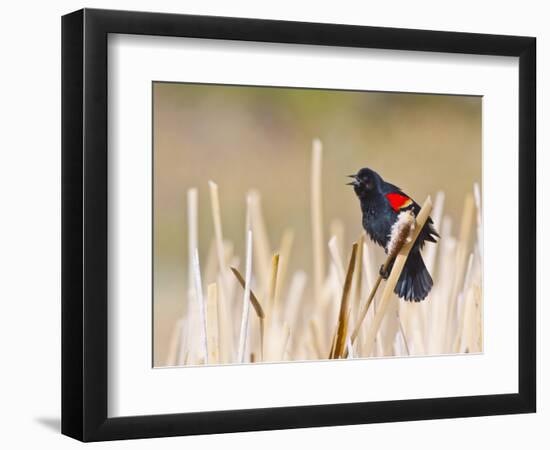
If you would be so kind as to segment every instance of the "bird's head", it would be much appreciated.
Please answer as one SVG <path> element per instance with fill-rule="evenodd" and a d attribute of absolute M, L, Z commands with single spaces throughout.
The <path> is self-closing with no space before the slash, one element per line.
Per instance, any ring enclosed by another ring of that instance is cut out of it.
<path fill-rule="evenodd" d="M 353 178 L 353 181 L 346 184 L 353 186 L 355 192 L 358 197 L 362 197 L 366 196 L 377 189 L 379 185 L 381 179 L 379 175 L 371 169 L 367 168 L 363 168 L 353 175 L 348 175 L 349 178 Z"/>

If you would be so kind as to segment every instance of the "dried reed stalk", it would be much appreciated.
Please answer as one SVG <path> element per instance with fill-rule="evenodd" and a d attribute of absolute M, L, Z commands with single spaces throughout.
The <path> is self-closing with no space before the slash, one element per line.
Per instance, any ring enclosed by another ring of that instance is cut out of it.
<path fill-rule="evenodd" d="M 376 294 L 378 288 L 383 278 L 379 275 L 371 289 L 371 290 L 363 308 L 360 313 L 353 331 L 351 337 L 352 345 L 355 341 L 360 331 L 363 322 L 369 310 L 371 304 Z M 384 264 L 383 268 L 384 272 L 388 267 L 391 259 L 388 255 Z"/>
<path fill-rule="evenodd" d="M 457 300 L 460 289 L 464 279 L 468 257 L 468 245 L 470 241 L 475 209 L 474 199 L 472 194 L 468 194 L 465 199 L 456 256 L 456 271 L 450 298 L 450 303 L 446 320 L 448 332 L 445 346 L 447 350 L 452 347 L 455 339 L 455 333 L 459 325 L 456 318 L 457 310 Z"/>
<path fill-rule="evenodd" d="M 265 313 L 258 299 L 254 293 L 251 288 L 250 292 L 250 296 L 249 300 L 255 311 L 257 315 L 260 319 L 265 319 Z M 237 268 L 231 267 L 230 269 L 241 286 L 244 290 L 246 284 L 245 280 L 240 273 Z"/>
<path fill-rule="evenodd" d="M 295 328 L 301 304 L 300 299 L 301 301 L 307 281 L 307 276 L 305 272 L 299 270 L 294 273 L 292 277 L 285 304 L 285 318 L 293 330 Z"/>
<path fill-rule="evenodd" d="M 278 275 L 279 263 L 280 255 L 275 253 L 272 258 L 271 271 L 270 284 L 269 286 L 268 317 L 270 317 L 275 313 L 277 304 L 275 304 L 276 298 L 277 281 Z"/>
<path fill-rule="evenodd" d="M 334 359 L 336 345 L 337 333 L 339 323 L 337 326 L 336 330 L 332 335 L 332 337 L 328 359 Z"/>
<path fill-rule="evenodd" d="M 345 277 L 345 273 L 343 264 L 341 259 L 340 252 L 338 248 L 338 241 L 336 236 L 333 236 L 329 241 L 328 245 L 332 261 L 336 270 L 337 277 L 341 287 L 344 285 Z"/>
<path fill-rule="evenodd" d="M 188 233 L 187 251 L 188 261 L 187 286 L 187 297 L 184 303 L 183 316 L 189 317 L 193 309 L 193 304 L 195 301 L 194 277 L 193 266 L 194 251 L 198 246 L 198 191 L 195 187 L 187 190 L 187 211 Z M 183 359 L 185 350 L 191 341 L 191 336 L 192 328 L 189 326 L 179 332 L 180 339 L 177 360 L 179 364 Z"/>
<path fill-rule="evenodd" d="M 279 252 L 280 258 L 279 258 L 278 281 L 278 286 L 276 292 L 276 302 L 278 302 L 282 294 L 282 290 L 285 286 L 288 270 L 291 253 L 294 240 L 294 231 L 290 228 L 284 230 L 279 248 Z"/>
<path fill-rule="evenodd" d="M 250 225 L 254 234 L 255 240 L 254 251 L 254 255 L 256 270 L 261 286 L 260 293 L 267 291 L 269 284 L 271 247 L 269 241 L 263 216 L 261 206 L 261 195 L 255 190 L 251 190 L 248 194 L 248 198 L 250 210 Z"/>
<path fill-rule="evenodd" d="M 358 241 L 358 246 L 356 262 L 355 273 L 356 273 L 354 287 L 354 298 L 355 302 L 353 309 L 356 315 L 359 315 L 360 304 L 362 292 L 363 274 L 363 261 L 364 239 L 364 233 L 362 233 Z"/>
<path fill-rule="evenodd" d="M 474 197 L 476 209 L 477 238 L 478 242 L 480 260 L 483 261 L 483 242 L 482 221 L 481 200 L 481 196 L 480 187 L 478 183 L 474 183 Z"/>
<path fill-rule="evenodd" d="M 458 353 L 460 349 L 461 340 L 465 333 L 464 333 L 466 325 L 465 321 L 469 308 L 468 302 L 469 287 L 471 284 L 472 271 L 473 271 L 474 254 L 472 253 L 469 257 L 466 272 L 464 279 L 464 284 L 461 291 L 460 296 L 462 303 L 460 310 L 458 311 L 457 318 L 458 325 L 456 334 L 452 349 L 454 353 Z"/>
<path fill-rule="evenodd" d="M 433 300 L 431 304 L 430 321 L 425 331 L 426 337 L 426 346 L 428 354 L 433 354 L 445 352 L 445 344 L 447 329 L 447 312 L 449 308 L 451 291 L 454 277 L 456 272 L 455 264 L 456 260 L 456 239 L 451 235 L 452 227 L 452 220 L 448 217 L 444 216 L 439 231 L 441 237 L 438 244 L 439 248 L 439 254 L 437 267 L 436 271 L 439 281 L 434 284 L 434 293 L 430 294 Z"/>
<path fill-rule="evenodd" d="M 221 210 L 220 206 L 218 185 L 214 181 L 209 181 L 212 216 L 214 227 L 218 265 L 222 280 L 221 291 L 225 298 L 227 298 L 227 285 L 225 273 L 226 269 L 224 243 L 222 229 Z"/>
<path fill-rule="evenodd" d="M 217 291 L 217 283 L 212 283 L 208 285 L 207 294 L 207 311 L 206 315 L 207 319 L 208 352 L 208 362 L 211 364 L 217 364 L 219 361 L 219 337 L 218 322 Z"/>
<path fill-rule="evenodd" d="M 246 247 L 245 279 L 245 282 L 241 323 L 239 343 L 238 360 L 240 363 L 244 363 L 248 332 L 248 328 L 250 304 L 250 296 L 252 272 L 252 250 L 253 246 L 252 235 L 252 231 L 248 229 Z"/>
<path fill-rule="evenodd" d="M 318 358 L 322 358 L 323 356 L 322 348 L 321 344 L 320 333 L 319 328 L 316 321 L 314 320 L 310 320 L 309 323 L 310 332 L 311 332 L 313 348 L 316 354 L 317 359 Z"/>
<path fill-rule="evenodd" d="M 214 229 L 216 250 L 218 262 L 218 308 L 221 317 L 229 317 L 231 308 L 229 303 L 231 299 L 228 287 L 226 272 L 225 253 L 222 226 L 221 212 L 218 185 L 212 181 L 208 181 L 209 185 L 211 208 Z M 230 362 L 232 358 L 234 345 L 234 338 L 233 321 L 224 321 L 220 322 L 220 356 L 221 360 Z"/>
<path fill-rule="evenodd" d="M 402 336 L 403 341 L 406 351 L 408 357 L 411 354 L 407 339 L 407 336 L 403 327 L 403 325 L 401 320 L 399 314 L 397 314 L 397 319 L 401 336 Z"/>
<path fill-rule="evenodd" d="M 204 267 L 203 271 L 204 275 L 204 281 L 208 283 L 213 282 L 211 281 L 216 280 L 218 272 L 218 264 L 216 246 L 216 239 L 211 239 L 209 244 L 206 262 L 206 265 L 203 265 Z"/>
<path fill-rule="evenodd" d="M 187 354 L 187 358 L 193 346 L 193 339 L 197 334 L 198 327 L 200 327 L 200 323 L 196 324 L 189 323 L 189 317 L 194 317 L 196 312 L 197 306 L 194 301 L 194 303 L 190 305 L 189 316 L 183 316 L 181 323 L 178 325 L 180 329 L 178 333 L 180 337 L 179 347 L 177 351 L 176 359 L 174 365 L 183 365 Z"/>
<path fill-rule="evenodd" d="M 366 240 L 363 244 L 363 264 L 365 271 L 365 278 L 366 284 L 365 288 L 370 290 L 374 286 L 376 277 L 378 274 L 378 269 L 372 261 L 371 251 L 368 246 Z"/>
<path fill-rule="evenodd" d="M 463 326 L 459 338 L 459 342 L 457 343 L 456 352 L 463 353 L 479 352 L 480 350 L 477 346 L 475 332 L 477 323 L 476 316 L 478 312 L 476 308 L 476 303 L 475 286 L 472 286 L 467 292 L 465 297 L 464 314 Z"/>
<path fill-rule="evenodd" d="M 405 264 L 409 253 L 413 246 L 418 236 L 429 216 L 432 208 L 432 202 L 429 196 L 425 201 L 416 219 L 416 225 L 411 237 L 410 241 L 405 243 L 398 252 L 391 272 L 385 285 L 380 302 L 371 327 L 368 329 L 365 341 L 365 353 L 367 356 L 371 354 L 373 349 L 376 337 L 381 324 L 390 301 L 393 297 L 393 291 Z M 392 252 L 388 251 L 389 256 Z"/>
<path fill-rule="evenodd" d="M 179 337 L 182 333 L 182 319 L 179 319 L 176 323 L 171 335 L 169 343 L 168 352 L 166 359 L 166 366 L 173 366 L 177 365 L 178 355 L 178 350 L 187 343 Z"/>
<path fill-rule="evenodd" d="M 321 298 L 325 266 L 324 255 L 323 232 L 322 195 L 322 145 L 320 139 L 314 139 L 312 147 L 311 184 L 311 209 L 312 231 L 313 255 L 314 291 L 315 301 L 319 302 Z"/>
<path fill-rule="evenodd" d="M 202 284 L 201 277 L 199 256 L 198 249 L 195 250 L 193 265 L 196 298 L 199 306 L 199 313 L 201 326 L 201 338 L 205 363 L 208 364 L 208 356 L 207 333 L 207 321 L 202 288 Z"/>
<path fill-rule="evenodd" d="M 481 285 L 479 285 L 474 287 L 473 292 L 474 296 L 474 300 L 476 311 L 476 316 L 477 322 L 474 328 L 474 333 L 478 332 L 477 333 L 477 339 L 475 333 L 472 339 L 472 343 L 476 344 L 472 346 L 478 352 L 483 351 L 483 326 L 484 328 L 482 313 L 482 298 Z"/>
<path fill-rule="evenodd" d="M 192 301 L 194 294 L 193 261 L 194 255 L 194 251 L 198 246 L 198 190 L 195 188 L 190 188 L 187 192 L 187 207 L 188 229 L 188 298 L 188 302 Z"/>
<path fill-rule="evenodd" d="M 435 197 L 432 211 L 431 216 L 436 230 L 441 230 L 441 223 L 443 215 L 443 210 L 445 202 L 445 195 L 443 191 L 438 191 Z M 438 245 L 427 245 L 424 250 L 424 261 L 429 273 L 434 274 L 437 251 L 439 247 Z"/>
<path fill-rule="evenodd" d="M 272 258 L 270 282 L 269 283 L 269 289 L 267 305 L 266 321 L 260 321 L 261 345 L 261 351 L 262 359 L 266 357 L 266 353 L 272 356 L 272 352 L 266 348 L 264 335 L 273 336 L 275 331 L 274 330 L 276 319 L 275 315 L 278 315 L 277 306 L 275 303 L 276 297 L 277 282 L 279 262 L 279 254 L 275 254 Z"/>
<path fill-rule="evenodd" d="M 263 353 L 265 330 L 265 320 L 266 315 L 259 301 L 254 293 L 251 288 L 249 298 L 250 302 L 254 309 L 259 320 L 260 328 L 260 355 L 259 360 L 262 361 L 263 359 Z M 235 276 L 242 288 L 245 289 L 246 284 L 244 279 L 240 273 L 235 267 L 231 267 L 231 270 Z"/>
<path fill-rule="evenodd" d="M 338 320 L 338 328 L 336 336 L 333 354 L 333 358 L 340 358 L 343 356 L 347 337 L 348 322 L 349 316 L 349 295 L 352 284 L 358 244 L 354 243 L 352 247 L 352 250 L 343 287 Z"/>
<path fill-rule="evenodd" d="M 280 355 L 278 359 L 280 361 L 284 361 L 291 333 L 290 328 L 286 322 L 284 323 L 283 324 L 282 330 L 283 342 L 283 346 L 282 344 Z"/>
<path fill-rule="evenodd" d="M 338 249 L 338 253 L 341 259 L 344 253 L 345 233 L 345 226 L 343 222 L 339 218 L 335 218 L 331 220 L 329 227 L 330 232 L 330 236 L 334 236 L 336 239 L 336 248 Z"/>

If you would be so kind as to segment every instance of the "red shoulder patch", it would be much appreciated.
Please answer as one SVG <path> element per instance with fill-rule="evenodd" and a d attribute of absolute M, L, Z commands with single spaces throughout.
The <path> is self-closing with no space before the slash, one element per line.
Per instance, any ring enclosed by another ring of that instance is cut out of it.
<path fill-rule="evenodd" d="M 412 200 L 408 197 L 405 195 L 398 193 L 388 193 L 390 194 L 386 194 L 386 197 L 389 201 L 391 206 L 396 212 L 403 208 L 404 208 L 411 205 L 412 204 Z"/>

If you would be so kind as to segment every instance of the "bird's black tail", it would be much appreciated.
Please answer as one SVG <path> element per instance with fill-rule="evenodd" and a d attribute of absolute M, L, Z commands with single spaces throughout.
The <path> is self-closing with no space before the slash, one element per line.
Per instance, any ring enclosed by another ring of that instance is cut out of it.
<path fill-rule="evenodd" d="M 433 281 L 427 269 L 419 251 L 412 251 L 409 255 L 394 291 L 399 297 L 405 300 L 418 302 L 424 300 L 429 293 L 433 285 Z"/>

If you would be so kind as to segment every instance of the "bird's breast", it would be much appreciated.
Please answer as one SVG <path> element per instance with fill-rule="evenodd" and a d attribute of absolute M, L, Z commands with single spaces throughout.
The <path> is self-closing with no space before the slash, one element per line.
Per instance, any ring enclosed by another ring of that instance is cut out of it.
<path fill-rule="evenodd" d="M 363 226 L 370 238 L 378 245 L 384 248 L 386 247 L 389 237 L 389 233 L 391 229 L 391 222 L 383 214 L 379 214 L 374 208 L 366 208 L 363 212 Z"/>

